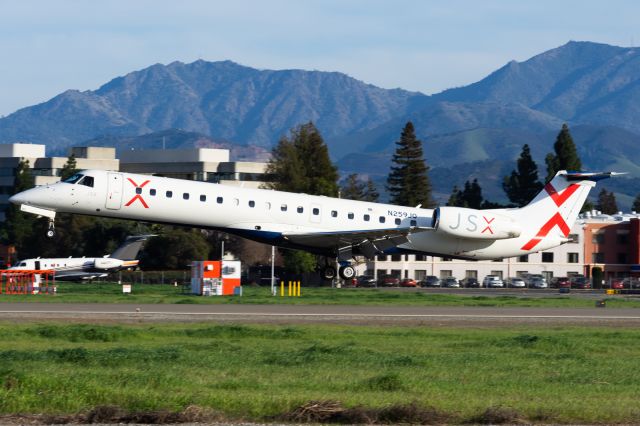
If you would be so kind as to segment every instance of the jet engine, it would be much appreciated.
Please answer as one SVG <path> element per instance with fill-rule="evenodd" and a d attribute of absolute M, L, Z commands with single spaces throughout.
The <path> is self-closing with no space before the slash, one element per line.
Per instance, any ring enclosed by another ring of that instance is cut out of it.
<path fill-rule="evenodd" d="M 95 259 L 94 266 L 97 269 L 106 270 L 123 267 L 123 261 L 119 259 L 111 258 L 105 257 L 107 258 L 99 258 Z"/>
<path fill-rule="evenodd" d="M 466 208 L 444 206 L 435 208 L 433 218 L 433 226 L 437 232 L 441 232 L 455 237 L 471 239 L 506 239 L 519 237 L 521 233 L 521 226 L 511 218 L 503 214 L 495 213 L 490 210 L 478 210 Z"/>

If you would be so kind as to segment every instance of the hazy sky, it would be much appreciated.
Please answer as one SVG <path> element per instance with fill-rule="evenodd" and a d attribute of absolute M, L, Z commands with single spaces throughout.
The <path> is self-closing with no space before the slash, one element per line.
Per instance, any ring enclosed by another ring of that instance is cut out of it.
<path fill-rule="evenodd" d="M 513 59 L 520 61 L 571 40 L 587 40 L 622 46 L 640 43 L 640 2 L 635 1 L 493 0 L 472 1 L 390 0 L 324 0 L 204 1 L 124 0 L 95 1 L 65 0 L 0 0 L 0 117 L 21 108 L 45 101 L 66 89 L 94 90 L 111 79 L 155 63 L 190 62 L 199 59 L 213 61 L 229 59 L 247 66 L 265 69 L 297 68 L 344 72 L 360 80 L 386 88 L 399 87 L 429 94 L 476 81 Z"/>

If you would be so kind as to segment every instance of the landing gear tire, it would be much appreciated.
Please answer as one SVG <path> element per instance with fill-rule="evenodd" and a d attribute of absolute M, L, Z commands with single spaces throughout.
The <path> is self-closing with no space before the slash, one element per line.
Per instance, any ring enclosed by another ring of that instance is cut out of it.
<path fill-rule="evenodd" d="M 351 266 L 343 266 L 345 267 L 341 267 L 339 271 L 340 277 L 346 280 L 350 280 L 354 278 L 356 273 L 355 274 L 355 269 Z"/>
<path fill-rule="evenodd" d="M 336 274 L 336 270 L 334 267 L 328 266 L 324 268 L 323 272 L 324 278 L 328 280 L 332 280 L 335 278 Z"/>

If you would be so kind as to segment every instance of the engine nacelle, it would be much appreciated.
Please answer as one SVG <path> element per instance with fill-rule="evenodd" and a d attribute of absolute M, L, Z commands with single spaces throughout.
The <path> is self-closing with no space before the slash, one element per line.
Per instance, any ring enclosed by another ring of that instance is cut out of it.
<path fill-rule="evenodd" d="M 434 210 L 433 223 L 436 232 L 440 232 L 460 238 L 477 239 L 506 239 L 519 237 L 521 233 L 521 227 L 511 218 L 507 216 L 495 213 L 489 210 L 479 210 L 457 207 L 446 207 L 439 207 Z"/>
<path fill-rule="evenodd" d="M 123 267 L 123 261 L 119 259 L 111 258 L 99 258 L 95 259 L 94 266 L 97 269 L 106 270 Z"/>

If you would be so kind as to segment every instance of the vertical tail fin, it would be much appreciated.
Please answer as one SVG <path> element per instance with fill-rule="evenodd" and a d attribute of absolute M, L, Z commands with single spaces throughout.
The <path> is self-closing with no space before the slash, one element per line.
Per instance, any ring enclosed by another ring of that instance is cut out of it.
<path fill-rule="evenodd" d="M 123 244 L 116 249 L 109 257 L 122 260 L 135 260 L 142 246 L 148 238 L 155 235 L 139 235 L 137 236 L 131 236 L 126 239 Z"/>
<path fill-rule="evenodd" d="M 589 192 L 595 185 L 596 181 L 612 176 L 615 173 L 594 173 L 568 172 L 563 170 L 558 172 L 555 176 L 534 199 L 526 206 L 518 210 L 517 215 L 520 222 L 527 231 L 528 239 L 521 249 L 525 251 L 534 250 L 543 239 L 550 239 L 557 243 L 567 238 L 571 228 L 575 222 Z"/>

